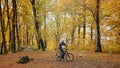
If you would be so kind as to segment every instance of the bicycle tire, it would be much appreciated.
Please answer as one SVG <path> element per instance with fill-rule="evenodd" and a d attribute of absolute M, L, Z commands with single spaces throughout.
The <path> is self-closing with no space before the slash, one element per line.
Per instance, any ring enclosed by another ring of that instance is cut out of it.
<path fill-rule="evenodd" d="M 61 56 L 60 55 L 62 54 L 58 53 L 57 52 L 56 56 L 55 56 L 57 61 L 61 61 Z"/>
<path fill-rule="evenodd" d="M 71 53 L 67 53 L 66 56 L 66 61 L 71 62 L 74 60 L 74 55 Z"/>

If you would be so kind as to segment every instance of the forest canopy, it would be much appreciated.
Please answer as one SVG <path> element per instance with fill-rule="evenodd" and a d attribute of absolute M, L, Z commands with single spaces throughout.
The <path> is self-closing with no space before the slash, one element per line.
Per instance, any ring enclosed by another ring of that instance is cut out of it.
<path fill-rule="evenodd" d="M 0 0 L 0 54 L 5 54 L 9 52 L 15 52 L 20 51 L 21 47 L 28 46 L 32 47 L 36 49 L 44 51 L 47 50 L 55 50 L 58 46 L 61 40 L 65 40 L 70 50 L 83 50 L 100 52 L 104 51 L 111 52 L 120 52 L 120 9 L 119 11 L 120 5 L 120 0 Z"/>

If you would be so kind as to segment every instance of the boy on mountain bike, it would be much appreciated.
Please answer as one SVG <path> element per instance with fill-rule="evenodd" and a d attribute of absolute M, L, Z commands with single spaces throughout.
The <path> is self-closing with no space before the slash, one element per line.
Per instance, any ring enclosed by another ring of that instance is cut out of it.
<path fill-rule="evenodd" d="M 60 49 L 61 55 L 61 59 L 64 59 L 65 51 L 65 50 L 67 46 L 65 43 L 64 39 L 62 42 L 61 41 L 58 47 L 59 51 Z"/>

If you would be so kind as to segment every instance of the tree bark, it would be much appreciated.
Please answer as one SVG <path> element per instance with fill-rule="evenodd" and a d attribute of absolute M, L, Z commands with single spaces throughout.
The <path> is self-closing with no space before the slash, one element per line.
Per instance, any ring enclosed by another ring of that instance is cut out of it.
<path fill-rule="evenodd" d="M 1 1 L 1 0 L 0 1 L 0 19 L 1 25 L 2 37 L 2 43 L 1 50 L 1 54 L 3 54 L 3 47 L 4 49 L 4 54 L 8 53 L 7 52 L 6 44 L 5 31 L 5 26 L 3 22 L 2 14 Z"/>
<path fill-rule="evenodd" d="M 3 52 L 3 43 L 2 41 L 0 53 L 2 56 Z"/>
<path fill-rule="evenodd" d="M 83 24 L 83 44 L 85 44 L 85 40 L 86 34 L 86 16 L 84 20 L 85 22 Z"/>
<path fill-rule="evenodd" d="M 47 44 L 46 37 L 46 9 L 45 4 L 46 6 L 45 1 L 43 7 L 44 5 L 43 9 L 44 7 L 44 45 L 45 49 L 47 46 L 46 42 Z"/>
<path fill-rule="evenodd" d="M 12 50 L 11 49 L 11 39 L 12 41 L 11 36 L 11 27 L 10 20 L 9 9 L 8 0 L 5 0 L 7 8 L 7 15 L 8 21 L 7 22 L 9 26 L 9 42 L 8 47 L 9 45 L 8 51 Z"/>
<path fill-rule="evenodd" d="M 18 24 L 16 22 L 16 36 L 17 34 L 16 38 L 17 36 L 17 40 L 18 50 L 17 51 L 21 50 L 20 49 L 20 40 L 19 35 Z"/>
<path fill-rule="evenodd" d="M 74 44 L 74 35 L 76 27 L 73 27 L 72 31 L 71 32 L 71 44 Z"/>
<path fill-rule="evenodd" d="M 15 53 L 16 51 L 16 44 L 15 39 L 16 41 L 15 37 L 15 33 L 16 21 L 17 16 L 16 18 L 17 15 L 15 14 L 17 13 L 16 8 L 16 0 L 12 0 L 13 8 L 13 16 L 12 25 L 11 23 L 12 27 L 11 38 L 12 39 L 11 42 L 11 47 L 12 53 Z"/>
<path fill-rule="evenodd" d="M 91 42 L 93 39 L 93 22 L 92 22 L 91 26 L 90 30 L 91 28 Z"/>
<path fill-rule="evenodd" d="M 76 17 L 76 13 L 72 13 L 73 19 L 72 24 L 71 37 L 71 44 L 74 44 L 75 43 L 74 39 L 75 40 L 74 36 L 76 28 L 75 22 L 76 20 L 75 15 Z"/>
<path fill-rule="evenodd" d="M 78 29 L 78 42 L 77 42 L 79 46 L 80 42 L 80 30 L 81 28 L 79 24 Z"/>
<path fill-rule="evenodd" d="M 36 18 L 37 18 L 35 5 L 35 0 L 30 0 L 31 4 L 32 4 L 33 10 L 35 21 L 35 26 L 37 34 L 37 38 L 38 36 L 37 41 L 38 45 L 38 49 L 41 49 L 42 47 L 42 51 L 46 51 L 45 50 L 44 42 L 39 31 L 40 25 L 39 27 L 39 23 Z"/>
<path fill-rule="evenodd" d="M 100 24 L 99 15 L 99 6 L 100 0 L 97 0 L 96 9 L 97 9 L 96 16 L 96 45 L 95 52 L 102 52 L 101 46 L 101 42 L 100 29 L 99 22 Z"/>
<path fill-rule="evenodd" d="M 85 44 L 86 31 L 86 9 L 87 8 L 83 7 L 84 15 L 83 16 L 84 20 L 83 27 L 83 44 Z M 86 6 L 85 1 L 87 0 L 84 0 L 84 6 Z"/>
<path fill-rule="evenodd" d="M 17 5 L 15 4 L 16 6 L 15 10 L 16 8 L 15 15 L 15 20 L 16 26 L 15 24 L 16 30 L 16 35 L 18 48 L 18 52 L 20 49 L 20 40 L 19 35 L 19 31 L 18 27 L 19 27 L 17 23 Z"/>
<path fill-rule="evenodd" d="M 26 25 L 26 44 L 28 47 L 29 43 L 29 35 L 28 28 L 29 28 L 27 24 Z"/>
<path fill-rule="evenodd" d="M 60 25 L 59 18 L 59 14 L 57 14 L 55 18 L 56 24 L 56 28 L 57 30 L 55 34 L 56 44 L 57 46 L 59 44 L 60 40 L 60 28 L 59 30 L 61 23 Z"/>

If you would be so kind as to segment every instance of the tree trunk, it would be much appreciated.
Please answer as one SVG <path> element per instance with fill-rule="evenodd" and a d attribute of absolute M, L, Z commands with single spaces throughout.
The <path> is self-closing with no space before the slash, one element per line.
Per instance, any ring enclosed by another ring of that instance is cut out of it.
<path fill-rule="evenodd" d="M 18 28 L 18 24 L 16 22 L 16 31 L 17 39 L 18 51 L 20 50 L 20 44 L 19 33 Z"/>
<path fill-rule="evenodd" d="M 81 28 L 79 24 L 78 29 L 78 42 L 77 42 L 79 46 L 80 42 L 80 30 Z"/>
<path fill-rule="evenodd" d="M 90 30 L 91 28 L 91 42 L 93 39 L 93 22 L 92 22 L 91 26 Z"/>
<path fill-rule="evenodd" d="M 7 8 L 7 15 L 8 21 L 7 22 L 9 25 L 9 43 L 8 47 L 9 45 L 8 51 L 12 50 L 11 49 L 11 39 L 12 41 L 11 36 L 11 27 L 10 20 L 9 9 L 8 0 L 5 0 Z"/>
<path fill-rule="evenodd" d="M 29 43 L 29 34 L 28 29 L 28 25 L 26 23 L 26 44 L 28 47 Z"/>
<path fill-rule="evenodd" d="M 60 29 L 58 28 L 60 28 L 59 15 L 60 14 L 57 14 L 55 19 L 56 21 L 56 28 L 57 30 L 55 34 L 56 44 L 57 46 L 59 44 L 60 40 Z M 55 48 L 56 50 L 56 47 Z"/>
<path fill-rule="evenodd" d="M 83 44 L 85 44 L 86 31 L 86 8 L 84 7 L 83 9 L 84 13 L 83 18 L 84 18 L 83 29 Z M 84 6 L 86 5 L 85 2 L 87 0 L 84 0 Z"/>
<path fill-rule="evenodd" d="M 71 44 L 74 44 L 74 38 L 75 28 L 74 26 L 71 32 Z"/>
<path fill-rule="evenodd" d="M 84 22 L 83 27 L 83 44 L 85 44 L 85 40 L 86 34 L 86 22 Z M 83 20 L 86 21 L 86 20 L 87 19 Z"/>
<path fill-rule="evenodd" d="M 12 0 L 13 8 L 13 15 L 12 26 L 11 39 L 12 39 L 11 42 L 11 47 L 12 53 L 15 53 L 16 51 L 16 46 L 15 39 L 16 41 L 15 37 L 15 33 L 16 21 L 16 17 L 17 19 L 16 15 L 16 11 L 17 13 L 16 8 L 16 0 Z"/>
<path fill-rule="evenodd" d="M 101 45 L 100 39 L 101 41 L 100 37 L 101 38 L 100 34 L 100 30 L 99 21 L 100 23 L 99 18 L 99 2 L 101 1 L 97 0 L 96 9 L 97 9 L 96 16 L 96 47 L 95 52 L 102 52 Z"/>
<path fill-rule="evenodd" d="M 20 50 L 20 40 L 19 35 L 19 31 L 18 27 L 19 27 L 17 23 L 17 10 L 16 8 L 15 16 L 16 20 L 15 18 L 16 26 L 15 24 L 16 30 L 16 35 L 17 39 L 18 51 Z M 16 7 L 17 9 L 17 6 Z"/>
<path fill-rule="evenodd" d="M 46 38 L 46 9 L 45 4 L 46 6 L 45 1 L 43 7 L 44 5 L 43 9 L 44 7 L 44 47 L 46 48 L 47 45 L 45 44 L 47 43 Z"/>
<path fill-rule="evenodd" d="M 37 38 L 38 36 L 37 41 L 38 45 L 38 49 L 41 49 L 42 47 L 42 51 L 45 51 L 44 42 L 42 38 L 40 32 L 39 34 L 39 30 L 40 26 L 39 28 L 39 23 L 36 18 L 37 17 L 36 12 L 35 4 L 35 0 L 30 0 L 31 4 L 32 4 L 33 10 L 35 21 L 35 26 L 37 34 Z M 40 45 L 41 45 L 41 46 L 40 47 Z"/>
<path fill-rule="evenodd" d="M 12 41 L 11 35 L 11 31 L 12 33 L 11 28 L 11 23 L 9 21 L 9 51 L 11 51 L 11 39 Z"/>
<path fill-rule="evenodd" d="M 3 52 L 3 43 L 2 41 L 0 53 L 2 56 Z"/>
<path fill-rule="evenodd" d="M 42 38 L 40 38 L 39 41 L 41 45 L 42 49 L 42 51 L 46 51 L 45 50 L 44 42 Z"/>
<path fill-rule="evenodd" d="M 75 40 L 74 37 L 75 32 L 76 28 L 75 22 L 76 20 L 75 15 L 76 17 L 76 13 L 73 13 L 71 14 L 73 19 L 72 24 L 71 37 L 71 44 L 74 44 L 75 41 L 73 40 Z"/>
<path fill-rule="evenodd" d="M 5 26 L 3 22 L 2 14 L 1 1 L 1 0 L 0 1 L 0 19 L 1 25 L 2 37 L 2 43 L 1 50 L 1 54 L 3 54 L 3 47 L 4 49 L 4 54 L 8 53 L 7 52 L 6 44 L 5 33 Z"/>

